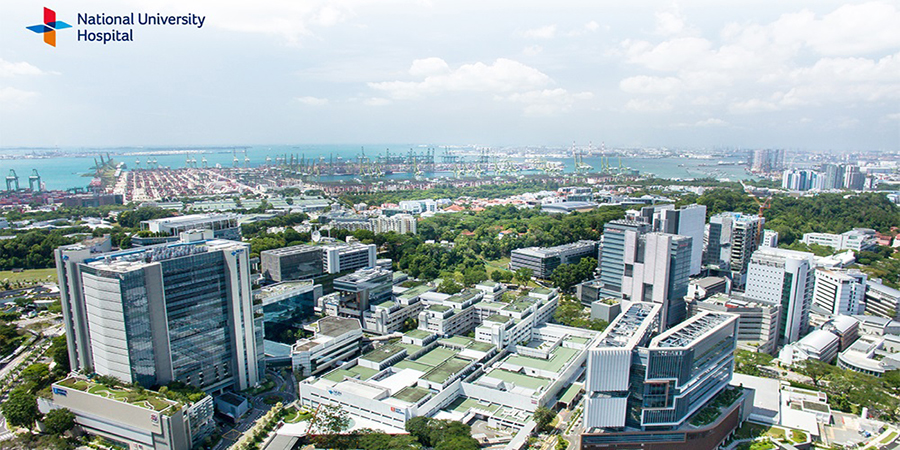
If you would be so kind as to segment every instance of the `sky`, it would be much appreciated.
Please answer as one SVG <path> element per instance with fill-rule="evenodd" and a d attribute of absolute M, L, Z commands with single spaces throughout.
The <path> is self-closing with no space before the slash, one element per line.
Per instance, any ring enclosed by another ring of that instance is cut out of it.
<path fill-rule="evenodd" d="M 900 151 L 900 2 L 729 0 L 613 2 L 609 1 L 265 0 L 77 0 L 62 2 L 7 0 L 0 3 L 0 147 L 68 147 L 419 143 L 501 146 L 594 144 L 610 147 L 747 148 L 769 147 L 829 151 Z M 78 13 L 115 15 L 132 13 L 205 15 L 204 26 L 78 26 Z M 74 28 L 58 31 L 55 49 L 24 27 L 41 22 L 44 5 Z M 77 30 L 97 31 L 133 28 L 133 42 L 78 42 Z"/>

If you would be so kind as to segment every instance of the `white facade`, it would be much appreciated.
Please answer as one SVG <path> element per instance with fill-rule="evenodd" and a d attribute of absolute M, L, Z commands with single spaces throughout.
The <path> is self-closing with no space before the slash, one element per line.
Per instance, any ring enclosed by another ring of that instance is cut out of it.
<path fill-rule="evenodd" d="M 372 224 L 373 231 L 377 234 L 379 233 L 394 232 L 400 234 L 417 234 L 417 221 L 414 216 L 407 214 L 393 215 L 395 216 L 386 217 L 382 216 L 373 218 L 368 221 Z"/>
<path fill-rule="evenodd" d="M 838 353 L 840 345 L 840 340 L 838 336 L 828 331 L 822 330 L 815 330 L 796 342 L 784 346 L 779 353 L 779 359 L 781 363 L 789 366 L 809 359 L 813 359 L 828 363 L 834 360 Z"/>
<path fill-rule="evenodd" d="M 865 295 L 867 280 L 867 275 L 857 270 L 845 271 L 840 271 L 821 269 L 815 269 L 815 283 L 813 303 L 833 315 L 855 315 L 862 314 L 865 308 Z"/>
<path fill-rule="evenodd" d="M 763 236 L 762 245 L 763 247 L 778 248 L 778 239 L 779 235 L 777 231 L 767 229 L 763 231 Z"/>
<path fill-rule="evenodd" d="M 316 375 L 334 367 L 341 362 L 350 359 L 359 352 L 363 334 L 358 319 L 334 317 L 326 317 L 316 322 L 313 327 L 315 334 L 314 338 L 298 340 L 292 347 L 291 356 L 293 369 L 302 369 L 303 375 Z"/>
<path fill-rule="evenodd" d="M 782 342 L 786 344 L 797 341 L 807 332 L 809 319 L 810 308 L 812 304 L 814 280 L 814 255 L 810 253 L 764 247 L 756 251 L 752 256 L 748 270 L 745 296 L 750 299 L 759 300 L 780 305 L 782 320 L 780 325 Z"/>
<path fill-rule="evenodd" d="M 323 247 L 323 259 L 325 272 L 330 273 L 337 273 L 369 267 L 376 267 L 376 246 L 373 244 L 352 244 L 350 245 L 343 245 L 327 246 Z"/>
<path fill-rule="evenodd" d="M 840 234 L 822 233 L 804 233 L 802 240 L 803 243 L 809 245 L 815 244 L 830 247 L 836 250 L 850 250 L 857 251 L 869 250 L 876 246 L 875 234 L 874 230 L 857 228 Z"/>

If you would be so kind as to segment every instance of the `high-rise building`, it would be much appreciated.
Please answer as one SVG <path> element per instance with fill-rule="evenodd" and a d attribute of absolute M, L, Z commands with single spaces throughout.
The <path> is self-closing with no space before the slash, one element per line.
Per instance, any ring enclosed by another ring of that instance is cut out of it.
<path fill-rule="evenodd" d="M 815 283 L 813 299 L 813 303 L 828 313 L 834 315 L 855 315 L 862 314 L 865 308 L 865 296 L 867 275 L 858 270 L 839 271 L 819 268 L 815 270 Z"/>
<path fill-rule="evenodd" d="M 705 311 L 725 312 L 739 315 L 737 333 L 738 347 L 752 351 L 772 354 L 776 349 L 778 342 L 779 305 L 762 301 L 748 299 L 738 294 L 727 295 L 720 293 L 706 299 L 690 301 L 689 311 L 692 316 Z"/>
<path fill-rule="evenodd" d="M 323 267 L 325 272 L 331 274 L 361 269 L 376 266 L 377 259 L 376 254 L 376 246 L 373 244 L 352 243 L 354 244 L 335 244 L 323 246 Z"/>
<path fill-rule="evenodd" d="M 759 231 L 761 222 L 764 223 L 764 218 L 756 215 L 751 215 L 733 212 L 724 212 L 710 217 L 705 239 L 706 243 L 706 252 L 704 256 L 704 263 L 711 271 L 724 276 L 729 276 L 736 287 L 744 286 L 748 264 L 753 253 L 760 245 L 761 237 Z"/>
<path fill-rule="evenodd" d="M 863 190 L 865 183 L 865 175 L 860 171 L 860 167 L 857 165 L 846 165 L 845 169 L 843 187 L 850 190 Z"/>
<path fill-rule="evenodd" d="M 818 172 L 807 169 L 788 169 L 783 172 L 782 179 L 782 189 L 797 191 L 806 191 L 814 189 L 822 189 L 825 181 L 824 176 Z"/>
<path fill-rule="evenodd" d="M 248 245 L 228 240 L 207 240 L 211 232 L 182 233 L 182 242 L 92 255 L 84 246 L 62 246 L 55 251 L 64 321 L 72 368 L 116 377 L 127 383 L 137 382 L 146 387 L 178 381 L 210 391 L 233 387 L 239 391 L 256 385 L 263 372 L 262 316 L 253 305 L 250 278 Z"/>
<path fill-rule="evenodd" d="M 695 275 L 700 273 L 702 265 L 703 253 L 703 242 L 706 220 L 706 206 L 695 204 L 686 206 L 676 210 L 673 204 L 643 207 L 638 214 L 629 217 L 629 219 L 642 221 L 651 224 L 651 231 L 688 236 L 692 238 L 690 274 Z"/>
<path fill-rule="evenodd" d="M 393 276 L 393 271 L 377 268 L 367 268 L 358 270 L 350 274 L 337 278 L 333 282 L 334 289 L 343 293 L 344 301 L 361 312 L 369 309 L 369 305 L 373 305 L 390 300 L 392 296 Z"/>
<path fill-rule="evenodd" d="M 605 223 L 599 264 L 600 274 L 600 280 L 603 285 L 599 293 L 604 296 L 622 298 L 622 285 L 625 274 L 625 259 L 626 247 L 635 248 L 638 236 L 651 231 L 651 225 L 641 221 L 627 220 L 616 220 Z"/>
<path fill-rule="evenodd" d="M 581 240 L 574 243 L 545 248 L 537 247 L 530 247 L 513 250 L 511 254 L 510 269 L 515 270 L 522 268 L 530 268 L 536 278 L 547 279 L 558 266 L 564 264 L 576 264 L 583 258 L 588 257 L 597 258 L 597 241 Z"/>
<path fill-rule="evenodd" d="M 822 165 L 822 170 L 824 173 L 823 189 L 829 190 L 830 189 L 842 189 L 844 185 L 844 166 L 839 164 L 829 164 L 831 163 Z"/>
<path fill-rule="evenodd" d="M 727 313 L 703 312 L 654 337 L 653 333 L 661 311 L 659 305 L 638 302 L 630 305 L 601 335 L 598 342 L 589 348 L 586 372 L 584 418 L 585 433 L 582 437 L 582 448 L 601 448 L 626 444 L 659 443 L 666 439 L 684 441 L 683 434 L 679 439 L 653 432 L 681 430 L 691 417 L 728 385 L 733 374 L 737 316 Z"/>
<path fill-rule="evenodd" d="M 685 319 L 686 312 L 684 298 L 687 293 L 692 242 L 690 237 L 665 233 L 653 232 L 640 236 L 633 242 L 627 242 L 624 258 L 625 267 L 622 282 L 622 295 L 624 299 L 658 304 L 662 305 L 660 322 L 663 329 L 673 326 Z"/>
<path fill-rule="evenodd" d="M 784 169 L 784 149 L 757 149 L 753 151 L 751 170 L 754 172 L 761 173 L 778 172 Z"/>
<path fill-rule="evenodd" d="M 753 253 L 748 270 L 745 294 L 747 298 L 778 304 L 781 312 L 779 336 L 782 345 L 797 341 L 808 332 L 809 316 L 813 296 L 815 259 L 812 253 L 764 247 Z"/>

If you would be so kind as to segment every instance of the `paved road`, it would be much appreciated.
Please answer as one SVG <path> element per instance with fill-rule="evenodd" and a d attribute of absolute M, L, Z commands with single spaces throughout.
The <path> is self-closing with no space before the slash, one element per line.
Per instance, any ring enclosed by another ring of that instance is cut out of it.
<path fill-rule="evenodd" d="M 273 395 L 281 398 L 281 402 L 285 405 L 292 402 L 297 399 L 296 392 L 297 384 L 294 379 L 291 371 L 286 379 L 281 376 L 280 371 L 271 370 L 266 374 L 273 378 L 275 382 L 275 387 L 269 391 L 257 395 L 251 398 L 250 401 L 252 408 L 242 419 L 239 423 L 232 427 L 228 427 L 224 435 L 234 434 L 233 430 L 242 434 L 252 428 L 256 421 L 272 408 L 273 405 L 269 405 L 264 402 L 266 398 Z M 239 438 L 231 440 L 223 438 L 214 448 L 214 450 L 224 450 L 233 444 Z"/>

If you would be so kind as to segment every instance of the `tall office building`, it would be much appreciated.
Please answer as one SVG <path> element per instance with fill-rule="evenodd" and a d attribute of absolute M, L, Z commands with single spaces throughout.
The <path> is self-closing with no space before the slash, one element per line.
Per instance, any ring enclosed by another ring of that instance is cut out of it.
<path fill-rule="evenodd" d="M 684 432 L 688 419 L 728 385 L 733 373 L 737 315 L 705 311 L 655 337 L 653 333 L 661 311 L 659 305 L 635 302 L 603 332 L 595 345 L 589 349 L 586 370 L 584 420 L 585 433 L 582 437 L 582 448 L 617 446 L 632 444 L 641 447 L 643 443 L 659 444 L 667 439 L 690 442 L 686 437 L 652 433 L 667 430 Z M 664 446 L 656 447 L 651 448 L 680 448 Z"/>
<path fill-rule="evenodd" d="M 697 204 L 689 205 L 676 210 L 673 204 L 642 207 L 638 215 L 629 218 L 651 224 L 651 231 L 688 236 L 692 238 L 692 242 L 690 262 L 690 275 L 700 274 L 703 258 L 703 242 L 706 220 L 706 206 Z"/>
<path fill-rule="evenodd" d="M 760 224 L 765 222 L 763 217 L 733 212 L 724 212 L 711 217 L 708 226 L 706 236 L 706 251 L 704 257 L 704 263 L 711 271 L 731 278 L 734 286 L 743 286 L 745 282 L 748 264 L 753 253 L 760 245 L 761 237 L 759 232 Z"/>
<path fill-rule="evenodd" d="M 684 320 L 686 313 L 684 298 L 687 293 L 692 243 L 691 237 L 664 233 L 653 232 L 640 236 L 634 242 L 626 242 L 626 249 L 624 253 L 624 274 L 622 280 L 622 295 L 624 299 L 658 304 L 662 305 L 660 321 L 662 330 L 671 327 Z"/>
<path fill-rule="evenodd" d="M 833 315 L 857 315 L 862 314 L 865 308 L 865 296 L 867 275 L 858 270 L 839 271 L 819 268 L 815 270 L 815 284 L 813 298 L 813 303 L 824 310 Z"/>
<path fill-rule="evenodd" d="M 599 264 L 600 274 L 600 280 L 603 285 L 600 290 L 601 295 L 612 297 L 621 297 L 623 278 L 625 274 L 625 256 L 626 248 L 630 245 L 632 249 L 635 248 L 638 236 L 651 231 L 651 225 L 641 221 L 627 220 L 615 220 L 605 224 Z"/>
<path fill-rule="evenodd" d="M 752 158 L 752 162 L 751 171 L 759 173 L 778 172 L 784 169 L 784 149 L 758 149 L 753 151 Z"/>
<path fill-rule="evenodd" d="M 212 233 L 208 230 L 201 233 L 182 233 L 182 242 L 92 255 L 89 249 L 79 245 L 59 247 L 55 252 L 65 328 L 72 368 L 116 377 L 128 383 L 136 382 L 146 387 L 178 381 L 209 391 L 232 387 L 241 390 L 256 385 L 264 370 L 262 364 L 262 315 L 254 311 L 250 281 L 248 245 L 228 240 L 208 240 Z"/>
<path fill-rule="evenodd" d="M 860 171 L 860 167 L 857 165 L 847 165 L 845 169 L 843 187 L 850 190 L 863 190 L 865 183 L 865 175 Z"/>
<path fill-rule="evenodd" d="M 780 305 L 781 314 L 779 332 L 780 343 L 787 344 L 799 340 L 808 330 L 810 308 L 812 304 L 815 266 L 814 255 L 811 253 L 782 249 L 762 247 L 753 254 L 749 267 L 745 292 L 745 297 Z"/>

